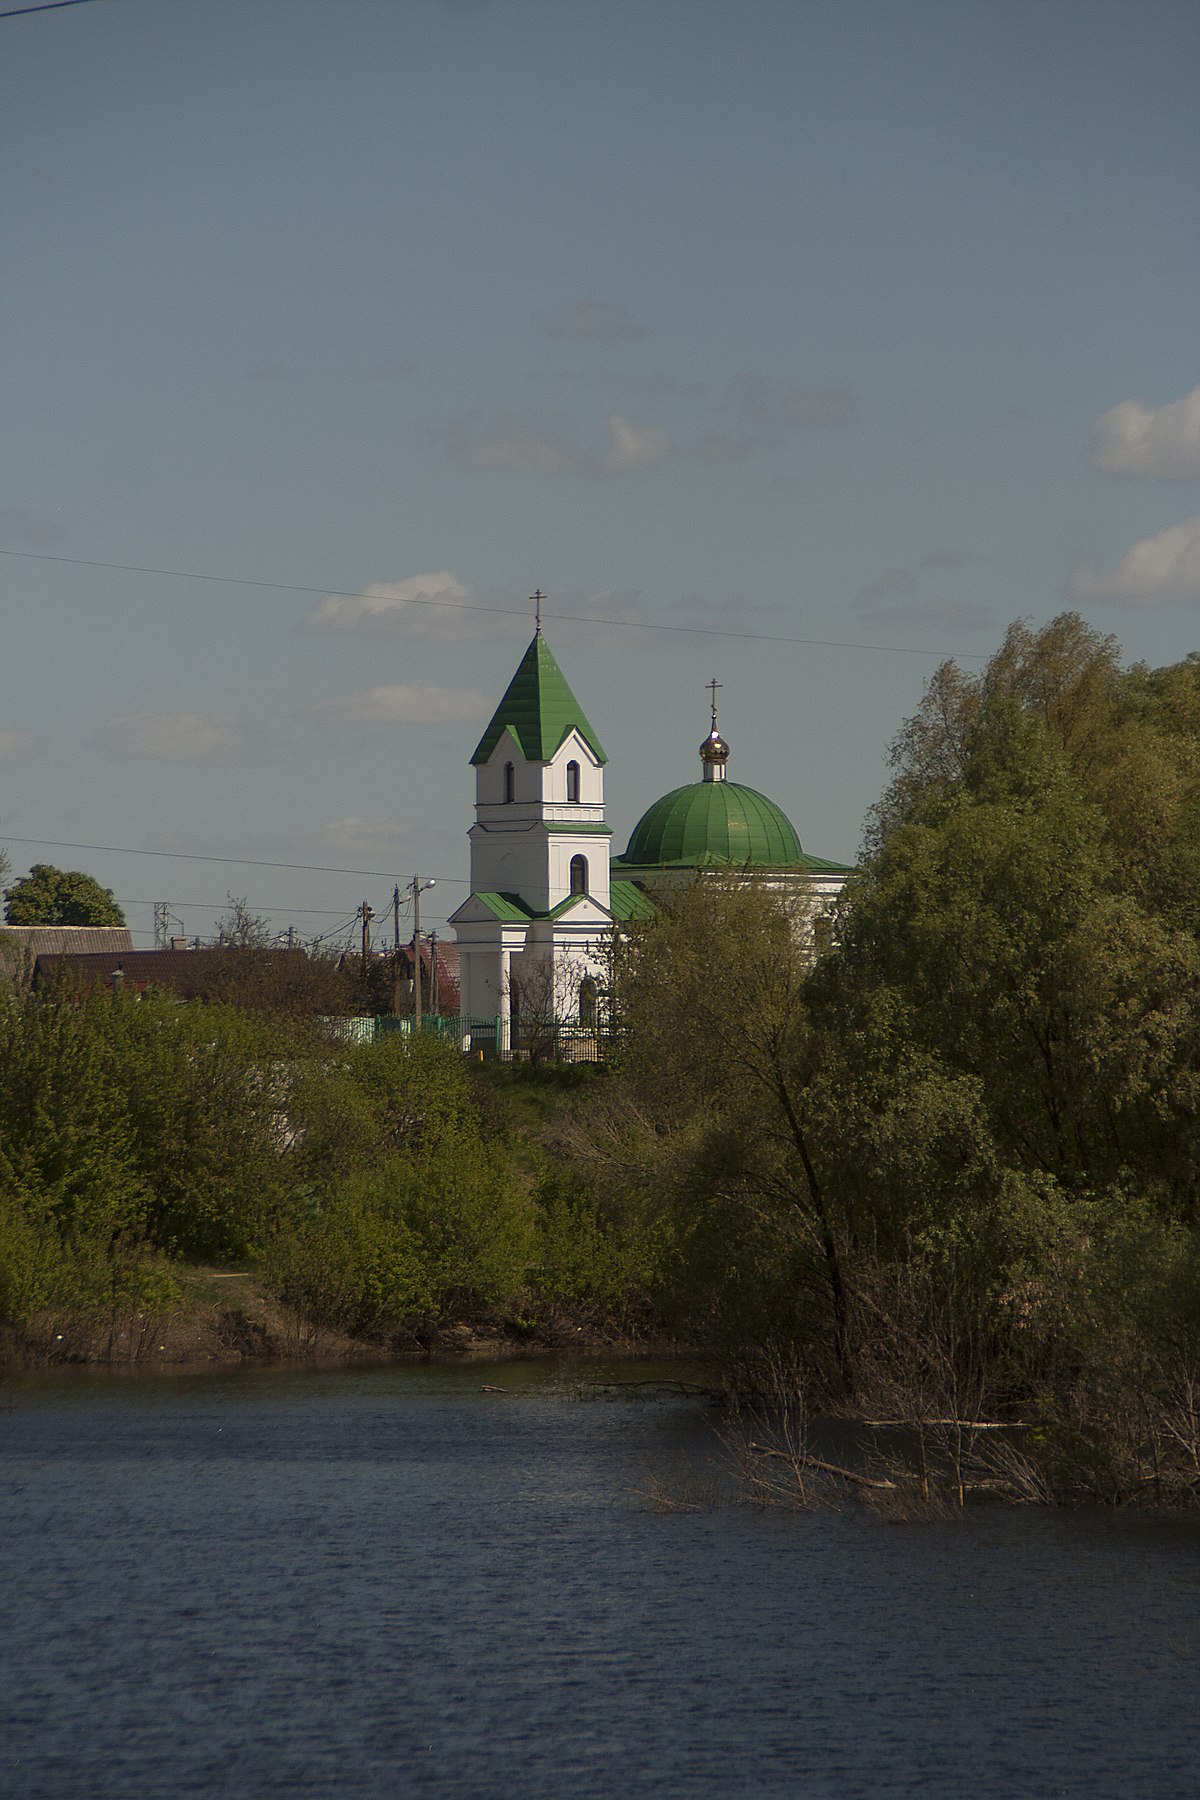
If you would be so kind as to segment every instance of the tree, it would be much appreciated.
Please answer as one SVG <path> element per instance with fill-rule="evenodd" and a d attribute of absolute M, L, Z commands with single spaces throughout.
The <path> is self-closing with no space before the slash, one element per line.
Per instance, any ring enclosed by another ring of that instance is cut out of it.
<path fill-rule="evenodd" d="M 29 874 L 5 889 L 5 919 L 12 926 L 68 926 L 122 927 L 127 921 L 111 890 L 103 887 L 92 876 L 80 871 L 65 871 L 48 864 L 33 864 Z"/>
<path fill-rule="evenodd" d="M 274 934 L 267 918 L 250 912 L 247 898 L 227 891 L 228 912 L 216 921 L 216 939 L 218 946 L 241 949 L 270 947 L 274 942 Z"/>
<path fill-rule="evenodd" d="M 658 894 L 655 918 L 633 924 L 615 947 L 611 975 L 620 1083 L 652 1133 L 646 1150 L 687 1247 L 684 1275 L 689 1310 L 704 1315 L 729 1348 L 767 1342 L 780 1332 L 832 1350 L 832 1381 L 844 1390 L 850 1383 L 849 1307 L 842 1223 L 824 1180 L 812 1101 L 825 1056 L 812 1029 L 804 992 L 812 961 L 810 919 L 766 886 L 735 876 L 708 875 L 688 886 Z"/>

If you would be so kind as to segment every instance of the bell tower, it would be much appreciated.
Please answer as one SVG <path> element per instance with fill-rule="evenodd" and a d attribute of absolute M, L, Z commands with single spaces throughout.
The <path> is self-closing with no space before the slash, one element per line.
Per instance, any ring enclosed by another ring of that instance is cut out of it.
<path fill-rule="evenodd" d="M 453 918 L 463 957 L 463 1010 L 485 1013 L 499 1011 L 518 956 L 526 967 L 534 956 L 555 970 L 569 962 L 591 971 L 597 939 L 611 927 L 610 832 L 604 812 L 605 752 L 546 641 L 541 622 L 542 593 L 534 596 L 535 632 L 471 759 L 476 778 L 475 819 L 470 829 L 471 897 Z"/>

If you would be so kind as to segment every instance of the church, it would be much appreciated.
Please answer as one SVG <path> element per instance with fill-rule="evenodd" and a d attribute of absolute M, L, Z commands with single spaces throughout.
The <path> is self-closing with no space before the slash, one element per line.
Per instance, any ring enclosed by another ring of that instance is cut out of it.
<path fill-rule="evenodd" d="M 603 979 L 606 936 L 629 920 L 653 916 L 654 891 L 717 870 L 746 873 L 788 892 L 802 892 L 825 904 L 840 890 L 850 868 L 806 854 L 789 819 L 765 794 L 727 779 L 730 747 L 717 729 L 716 682 L 712 683 L 711 730 L 700 747 L 701 778 L 662 795 L 638 821 L 623 855 L 613 858 L 604 801 L 605 751 L 542 633 L 540 611 L 535 633 L 471 758 L 476 780 L 475 820 L 470 829 L 471 895 L 452 917 L 460 952 L 462 1013 L 478 1018 L 499 1018 L 505 1048 L 522 1011 L 546 1019 L 596 1024 Z"/>

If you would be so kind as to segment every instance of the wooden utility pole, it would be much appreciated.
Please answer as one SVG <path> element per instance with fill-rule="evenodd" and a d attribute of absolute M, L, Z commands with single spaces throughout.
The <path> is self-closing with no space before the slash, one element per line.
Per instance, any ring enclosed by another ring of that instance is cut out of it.
<path fill-rule="evenodd" d="M 400 887 L 395 883 L 392 898 L 393 928 L 393 972 L 392 1011 L 398 1016 L 402 1010 L 402 999 L 400 948 Z"/>
<path fill-rule="evenodd" d="M 422 972 L 421 965 L 420 894 L 435 885 L 434 878 L 422 883 L 419 876 L 414 875 L 411 885 L 413 899 L 414 919 L 413 946 L 414 970 L 414 1006 L 415 1034 L 420 1037 L 422 1016 L 421 1003 Z"/>
<path fill-rule="evenodd" d="M 359 910 L 359 916 L 361 920 L 361 960 L 362 974 L 365 981 L 367 975 L 369 951 L 369 926 L 374 914 L 368 902 L 364 900 Z"/>
<path fill-rule="evenodd" d="M 419 877 L 415 875 L 412 884 L 414 919 L 413 945 L 414 965 L 413 971 L 415 1035 L 420 1038 L 422 1024 L 421 985 L 420 906 L 421 883 Z"/>

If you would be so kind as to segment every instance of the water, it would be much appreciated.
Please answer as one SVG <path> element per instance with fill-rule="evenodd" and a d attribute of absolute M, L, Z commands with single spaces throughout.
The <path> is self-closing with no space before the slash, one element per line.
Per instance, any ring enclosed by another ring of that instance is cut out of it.
<path fill-rule="evenodd" d="M 1190 1799 L 1200 1791 L 1200 1525 L 1190 1522 L 981 1509 L 962 1522 L 888 1524 L 863 1513 L 792 1515 L 726 1507 L 689 1514 L 655 1514 L 639 1494 L 650 1476 L 700 1478 L 714 1448 L 704 1410 L 688 1400 L 580 1402 L 547 1364 L 472 1368 L 9 1382 L 0 1426 L 0 1790 L 7 1800 L 291 1796 L 444 1800 L 772 1796 L 841 1800 L 891 1795 Z"/>

